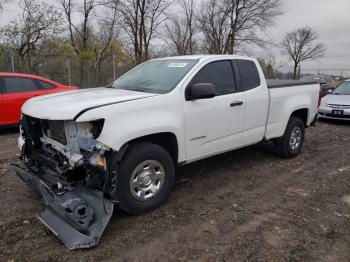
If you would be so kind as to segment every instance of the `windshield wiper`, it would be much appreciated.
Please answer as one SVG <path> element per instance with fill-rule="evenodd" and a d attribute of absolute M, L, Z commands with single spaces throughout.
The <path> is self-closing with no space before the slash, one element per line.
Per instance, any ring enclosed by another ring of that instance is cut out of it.
<path fill-rule="evenodd" d="M 131 88 L 126 90 L 141 92 L 147 92 L 145 90 L 147 89 L 143 88 L 138 88 L 134 87 L 136 88 Z"/>
<path fill-rule="evenodd" d="M 159 90 L 154 89 L 150 88 L 138 87 L 124 87 L 126 88 L 110 85 L 112 86 L 106 86 L 109 87 L 113 87 L 113 88 L 126 90 L 139 92 L 148 93 L 159 93 Z"/>
<path fill-rule="evenodd" d="M 136 88 L 125 89 L 128 90 L 140 92 L 149 93 L 159 93 L 159 90 L 150 88 L 146 88 L 142 87 L 139 88 L 135 87 Z"/>

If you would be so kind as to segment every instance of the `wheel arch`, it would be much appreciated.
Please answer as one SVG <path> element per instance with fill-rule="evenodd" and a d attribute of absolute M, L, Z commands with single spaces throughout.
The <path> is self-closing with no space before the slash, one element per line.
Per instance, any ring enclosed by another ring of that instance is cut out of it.
<path fill-rule="evenodd" d="M 171 156 L 175 164 L 177 164 L 179 160 L 179 143 L 177 138 L 175 134 L 171 132 L 159 132 L 161 133 L 157 133 L 146 135 L 132 139 L 122 145 L 119 151 L 119 159 L 122 159 L 123 156 L 127 150 L 127 148 L 131 145 L 136 143 L 147 142 L 151 143 L 156 144 L 164 148 Z"/>
<path fill-rule="evenodd" d="M 309 113 L 309 109 L 307 108 L 300 108 L 302 109 L 297 109 L 292 112 L 289 119 L 292 117 L 296 117 L 301 119 L 304 123 L 305 127 L 309 126 L 308 125 Z"/>

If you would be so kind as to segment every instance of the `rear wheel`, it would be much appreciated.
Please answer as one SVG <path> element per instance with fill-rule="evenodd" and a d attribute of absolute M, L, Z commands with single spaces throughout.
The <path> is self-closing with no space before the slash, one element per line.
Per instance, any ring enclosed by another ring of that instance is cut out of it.
<path fill-rule="evenodd" d="M 117 186 L 117 192 L 120 208 L 127 213 L 137 215 L 153 210 L 165 202 L 171 191 L 175 176 L 175 168 L 173 160 L 170 154 L 165 149 L 158 145 L 146 142 L 142 142 L 142 143 L 131 145 L 120 164 L 118 171 Z"/>
<path fill-rule="evenodd" d="M 300 152 L 302 148 L 304 143 L 305 131 L 305 126 L 303 121 L 299 118 L 295 117 L 291 117 L 288 123 L 287 127 L 283 136 L 279 138 L 274 141 L 274 146 L 275 152 L 279 154 L 282 158 L 292 158 L 297 156 Z"/>

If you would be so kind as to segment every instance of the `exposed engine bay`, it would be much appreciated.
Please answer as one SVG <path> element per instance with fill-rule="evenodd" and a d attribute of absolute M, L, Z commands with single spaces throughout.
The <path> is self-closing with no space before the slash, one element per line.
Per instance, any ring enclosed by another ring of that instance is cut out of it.
<path fill-rule="evenodd" d="M 21 134 L 24 140 L 24 145 L 22 148 L 22 157 L 26 166 L 32 170 L 42 169 L 52 171 L 58 175 L 60 180 L 70 183 L 82 182 L 92 188 L 98 189 L 107 193 L 106 186 L 108 169 L 106 163 L 110 150 L 107 146 L 97 142 L 96 138 L 98 137 L 102 130 L 104 120 L 100 120 L 89 122 L 78 123 L 73 121 L 42 120 L 23 115 L 21 129 Z"/>
<path fill-rule="evenodd" d="M 104 120 L 100 120 L 79 123 L 74 121 L 43 120 L 23 115 L 21 122 L 21 138 L 23 143 L 21 157 L 25 166 L 14 166 L 15 171 L 21 179 L 43 198 L 47 208 L 38 218 L 54 232 L 70 249 L 91 247 L 96 245 L 106 226 L 113 212 L 113 204 L 116 200 L 114 192 L 116 182 L 115 173 L 112 177 L 108 163 L 108 159 L 112 157 L 112 150 L 96 140 L 102 131 Z"/>

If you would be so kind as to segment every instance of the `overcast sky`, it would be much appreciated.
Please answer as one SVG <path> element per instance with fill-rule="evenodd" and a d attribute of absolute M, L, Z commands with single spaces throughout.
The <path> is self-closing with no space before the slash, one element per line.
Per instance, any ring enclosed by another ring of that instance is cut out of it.
<path fill-rule="evenodd" d="M 319 41 L 324 43 L 327 49 L 325 56 L 317 61 L 304 63 L 301 68 L 308 69 L 345 69 L 350 69 L 350 0 L 284 0 L 285 9 L 286 13 L 276 20 L 275 27 L 271 29 L 269 34 L 274 42 L 279 43 L 286 32 L 305 25 L 311 26 L 316 30 L 320 37 Z M 276 57 L 280 57 L 281 55 L 277 50 L 272 52 Z M 282 65 L 285 65 L 286 58 L 279 59 Z M 346 71 L 349 75 L 350 71 Z"/>
<path fill-rule="evenodd" d="M 267 34 L 272 41 L 277 44 L 281 41 L 286 32 L 305 25 L 312 26 L 318 33 L 320 37 L 319 41 L 324 43 L 327 49 L 325 57 L 318 60 L 305 63 L 302 65 L 302 69 L 307 70 L 320 68 L 321 69 L 350 69 L 350 0 L 281 0 L 284 4 L 285 14 L 278 18 L 275 24 L 275 27 L 271 28 Z M 269 55 L 273 55 L 281 66 L 287 71 L 291 67 L 291 63 L 281 53 L 279 49 L 270 47 L 263 50 L 256 48 L 250 49 L 250 54 L 254 56 L 260 56 L 264 54 Z M 1 16 L 0 24 L 4 25 L 10 20 L 18 14 L 19 10 L 16 0 L 12 0 L 5 8 Z M 345 73 L 350 75 L 350 70 Z"/>

